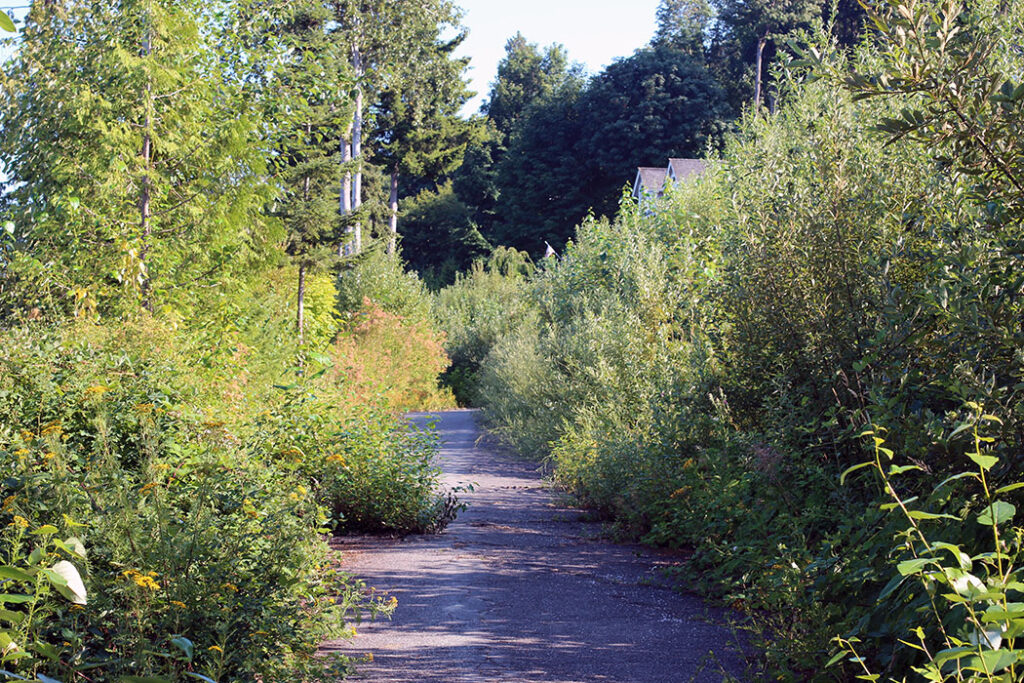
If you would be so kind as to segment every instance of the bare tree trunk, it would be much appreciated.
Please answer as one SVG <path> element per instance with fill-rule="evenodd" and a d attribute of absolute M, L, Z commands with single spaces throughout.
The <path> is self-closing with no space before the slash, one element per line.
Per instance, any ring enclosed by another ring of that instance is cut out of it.
<path fill-rule="evenodd" d="M 345 170 L 341 183 L 339 207 L 343 219 L 347 220 L 352 211 L 352 175 L 350 170 Z M 351 133 L 351 126 L 349 127 L 348 137 L 341 139 L 340 144 L 342 159 L 342 164 L 347 165 L 351 160 L 351 147 L 350 143 Z M 339 245 L 338 256 L 351 255 L 355 249 L 350 239 Z M 346 225 L 345 230 L 346 234 L 350 235 L 355 231 L 351 225 Z"/>
<path fill-rule="evenodd" d="M 297 301 L 297 317 L 296 321 L 300 346 L 304 345 L 304 297 L 306 278 L 306 267 L 305 262 L 300 262 L 298 276 Z"/>
<path fill-rule="evenodd" d="M 389 203 L 390 213 L 389 222 L 390 234 L 387 252 L 390 256 L 396 254 L 397 242 L 398 187 L 399 173 L 399 168 L 397 162 L 393 166 L 390 179 L 390 192 Z"/>
<path fill-rule="evenodd" d="M 150 247 L 150 242 L 152 231 L 152 213 L 151 209 L 152 189 L 151 169 L 152 161 L 152 104 L 152 82 L 147 75 L 144 100 L 145 114 L 141 155 L 143 166 L 143 174 L 141 179 L 139 204 L 140 210 L 140 228 L 142 243 L 139 252 L 139 264 L 141 279 L 140 285 L 143 307 L 151 313 L 153 309 L 150 292 L 151 285 L 146 265 L 146 261 Z M 151 30 L 148 26 L 143 37 L 142 55 L 147 58 L 151 53 Z"/>
<path fill-rule="evenodd" d="M 757 48 L 756 63 L 754 106 L 755 112 L 760 110 L 761 104 L 762 72 L 762 67 L 763 53 L 768 37 L 767 33 L 759 39 Z"/>
<path fill-rule="evenodd" d="M 364 101 L 362 85 L 358 84 L 356 92 L 356 96 L 352 135 L 352 158 L 356 163 L 356 168 L 353 175 L 352 190 L 352 211 L 358 211 L 362 203 L 362 160 L 361 151 Z M 353 51 L 353 67 L 357 79 L 361 79 L 363 75 L 362 57 L 359 48 L 355 47 Z M 358 222 L 354 225 L 354 246 L 356 255 L 361 252 L 362 241 L 361 226 Z"/>
<path fill-rule="evenodd" d="M 299 265 L 297 292 L 296 322 L 298 334 L 299 346 L 304 345 L 304 299 L 306 275 L 307 266 L 305 260 L 300 260 Z M 311 180 L 308 174 L 304 179 L 303 184 L 303 202 L 308 204 L 310 198 L 309 195 Z M 311 124 L 307 123 L 307 135 L 311 134 Z"/>

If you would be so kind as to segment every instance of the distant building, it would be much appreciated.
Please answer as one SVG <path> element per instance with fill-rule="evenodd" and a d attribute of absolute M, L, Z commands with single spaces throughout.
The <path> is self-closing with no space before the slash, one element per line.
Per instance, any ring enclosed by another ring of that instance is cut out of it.
<path fill-rule="evenodd" d="M 664 190 L 665 181 L 668 173 L 667 169 L 662 167 L 639 167 L 637 173 L 633 188 L 633 197 L 639 201 L 650 198 L 660 197 Z"/>
<path fill-rule="evenodd" d="M 699 159 L 670 158 L 666 167 L 638 167 L 637 173 L 633 186 L 632 196 L 640 203 L 649 199 L 661 197 L 669 183 L 680 182 L 699 176 L 706 170 L 706 161 Z"/>

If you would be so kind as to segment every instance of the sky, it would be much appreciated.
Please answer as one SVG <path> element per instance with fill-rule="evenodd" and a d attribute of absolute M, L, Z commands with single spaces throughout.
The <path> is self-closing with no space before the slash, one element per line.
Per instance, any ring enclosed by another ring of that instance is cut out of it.
<path fill-rule="evenodd" d="M 471 57 L 470 72 L 471 88 L 479 94 L 462 111 L 467 114 L 476 112 L 487 93 L 496 73 L 497 64 L 504 55 L 505 43 L 519 30 L 529 42 L 545 46 L 556 42 L 564 45 L 571 60 L 583 63 L 588 73 L 594 74 L 617 58 L 631 55 L 634 50 L 649 42 L 655 30 L 655 15 L 659 0 L 496 0 L 455 0 L 465 11 L 463 22 L 470 32 L 457 54 Z"/>

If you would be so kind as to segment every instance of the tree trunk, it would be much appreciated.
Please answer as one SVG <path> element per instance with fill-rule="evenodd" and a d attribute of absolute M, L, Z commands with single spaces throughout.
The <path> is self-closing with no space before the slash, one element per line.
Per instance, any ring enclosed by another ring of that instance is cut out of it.
<path fill-rule="evenodd" d="M 306 266 L 305 262 L 300 262 L 298 276 L 297 299 L 297 317 L 296 321 L 299 341 L 300 346 L 304 345 L 304 299 L 306 275 Z"/>
<path fill-rule="evenodd" d="M 762 74 L 762 67 L 763 53 L 768 37 L 767 33 L 759 39 L 757 47 L 755 83 L 754 106 L 755 113 L 760 110 L 761 102 Z"/>
<path fill-rule="evenodd" d="M 340 214 L 346 222 L 352 211 L 352 173 L 347 169 L 342 175 L 339 204 Z M 351 125 L 347 136 L 340 139 L 340 149 L 342 157 L 342 164 L 348 164 L 351 160 L 351 148 L 349 140 L 351 139 Z M 353 248 L 350 238 L 338 246 L 338 253 L 339 257 L 353 254 Z M 345 225 L 345 235 L 351 235 L 353 231 L 352 225 Z"/>
<path fill-rule="evenodd" d="M 152 82 L 147 73 L 144 99 L 145 115 L 141 155 L 143 167 L 143 172 L 140 184 L 139 206 L 140 210 L 140 229 L 142 240 L 139 255 L 140 292 L 142 296 L 142 306 L 151 313 L 154 307 L 151 300 L 150 283 L 146 261 L 150 247 L 152 228 L 151 196 L 152 132 Z M 142 53 L 143 57 L 149 57 L 151 53 L 151 40 L 150 27 L 146 28 L 143 40 Z"/>
<path fill-rule="evenodd" d="M 397 243 L 398 186 L 399 174 L 399 168 L 396 162 L 392 169 L 390 181 L 390 192 L 389 205 L 390 211 L 389 224 L 390 232 L 387 253 L 392 256 L 396 253 Z"/>
<path fill-rule="evenodd" d="M 353 120 L 352 143 L 352 158 L 357 165 L 353 175 L 352 192 L 352 211 L 358 211 L 362 203 L 362 162 L 361 151 L 363 116 L 363 94 L 362 85 L 358 84 L 356 92 L 355 110 Z M 353 51 L 353 67 L 357 79 L 361 79 L 363 75 L 363 70 L 361 54 L 357 46 Z M 354 225 L 354 250 L 357 255 L 361 252 L 362 235 L 360 222 Z"/>

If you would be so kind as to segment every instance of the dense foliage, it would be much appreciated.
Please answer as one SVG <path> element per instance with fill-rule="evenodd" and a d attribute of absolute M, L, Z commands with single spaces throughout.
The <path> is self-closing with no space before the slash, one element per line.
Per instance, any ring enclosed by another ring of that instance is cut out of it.
<path fill-rule="evenodd" d="M 431 302 L 422 283 L 368 236 L 359 255 L 346 245 L 353 220 L 368 220 L 369 212 L 341 213 L 341 184 L 361 167 L 337 151 L 359 108 L 346 94 L 353 84 L 398 87 L 387 75 L 387 59 L 371 53 L 354 77 L 342 27 L 332 13 L 337 2 L 195 3 L 179 0 L 126 0 L 106 6 L 71 0 L 33 3 L 3 81 L 0 150 L 6 172 L 0 262 L 0 677 L 17 680 L 244 681 L 337 680 L 353 670 L 350 658 L 317 654 L 323 640 L 352 636 L 351 621 L 392 612 L 396 603 L 344 573 L 324 540 L 330 532 L 437 532 L 458 512 L 458 500 L 439 488 L 435 436 L 400 417 L 408 409 L 443 407 L 453 401 L 436 379 L 449 363 L 430 319 Z M 414 53 L 452 19 L 451 13 L 421 15 L 403 47 Z M 451 61 L 448 76 L 457 81 L 465 64 Z"/>
<path fill-rule="evenodd" d="M 1014 79 L 1024 68 L 1013 38 L 1023 26 L 1020 10 L 979 0 L 964 7 L 952 1 L 872 6 L 876 42 L 847 55 L 820 36 L 776 73 L 780 102 L 774 114 L 751 112 L 701 179 L 678 186 L 663 200 L 623 208 L 616 220 L 586 220 L 559 258 L 546 259 L 529 281 L 494 282 L 480 272 L 441 293 L 453 355 L 473 347 L 474 396 L 493 426 L 524 451 L 553 460 L 556 480 L 627 534 L 688 551 L 680 570 L 691 585 L 711 590 L 764 625 L 766 664 L 790 679 L 1019 680 L 1021 529 L 1014 524 L 1019 494 L 1021 339 L 1020 189 L 1023 85 Z M 510 292 L 523 303 L 506 327 L 486 322 L 490 292 Z"/>

